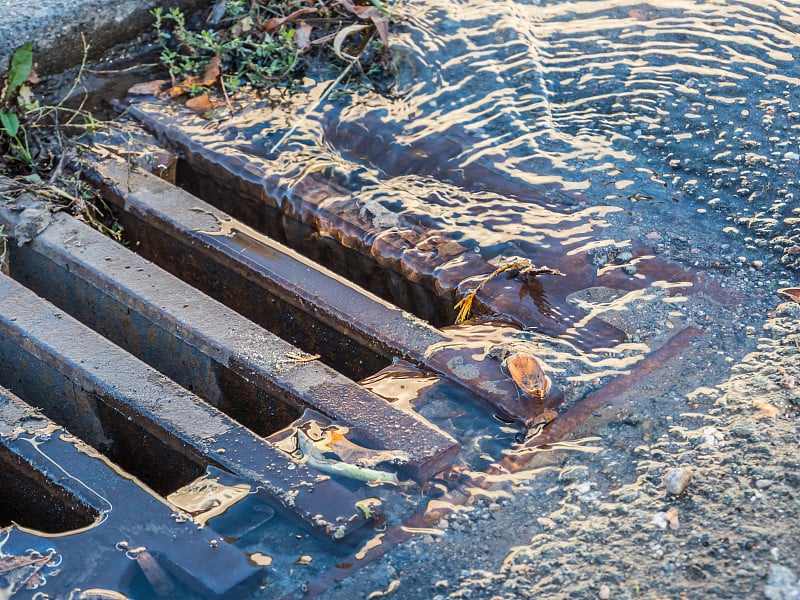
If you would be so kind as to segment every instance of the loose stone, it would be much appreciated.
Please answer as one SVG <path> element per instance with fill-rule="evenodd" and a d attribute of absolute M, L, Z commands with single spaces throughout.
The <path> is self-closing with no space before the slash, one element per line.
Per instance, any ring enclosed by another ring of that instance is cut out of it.
<path fill-rule="evenodd" d="M 664 475 L 664 483 L 667 493 L 674 495 L 678 495 L 684 492 L 691 482 L 693 474 L 690 469 L 683 467 L 680 467 L 671 469 Z"/>

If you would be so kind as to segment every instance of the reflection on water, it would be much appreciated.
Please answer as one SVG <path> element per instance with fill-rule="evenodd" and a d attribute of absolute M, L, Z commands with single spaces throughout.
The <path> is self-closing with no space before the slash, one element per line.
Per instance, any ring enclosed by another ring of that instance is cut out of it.
<path fill-rule="evenodd" d="M 610 219 L 624 219 L 637 201 L 635 211 L 708 219 L 708 209 L 720 210 L 762 235 L 786 233 L 774 244 L 788 246 L 796 233 L 796 219 L 780 219 L 791 214 L 796 178 L 798 72 L 794 60 L 800 22 L 797 3 L 673 2 L 666 8 L 639 2 L 432 1 L 404 3 L 393 44 L 398 76 L 391 95 L 357 94 L 330 99 L 314 107 L 325 86 L 310 86 L 307 93 L 290 98 L 276 95 L 227 122 L 198 133 L 197 139 L 207 148 L 277 172 L 285 189 L 314 172 L 339 184 L 371 224 L 370 238 L 377 241 L 387 232 L 404 232 L 409 224 L 443 234 L 489 262 L 514 255 L 529 258 L 539 265 L 568 266 L 573 274 L 581 264 L 590 273 L 581 285 L 608 284 L 592 267 L 592 248 L 602 240 Z M 630 280 L 647 271 L 651 257 L 645 252 L 613 275 Z M 456 255 L 436 268 L 440 276 L 464 263 Z M 297 131 L 273 153 L 273 145 L 292 124 Z M 645 230 L 628 242 L 635 248 L 649 245 Z M 709 223 L 721 231 L 722 219 Z M 567 318 L 555 311 L 550 319 Z"/>
<path fill-rule="evenodd" d="M 409 253 L 439 252 L 434 274 L 442 280 L 476 255 L 495 266 L 505 257 L 518 256 L 562 270 L 568 277 L 535 280 L 522 289 L 499 277 L 492 292 L 510 305 L 534 304 L 542 318 L 523 323 L 528 329 L 469 324 L 448 332 L 453 341 L 430 348 L 427 359 L 439 357 L 463 379 L 489 364 L 520 402 L 526 401 L 504 371 L 503 358 L 514 351 L 533 354 L 566 398 L 567 409 L 582 404 L 541 449 L 519 444 L 520 430 L 477 408 L 468 393 L 435 375 L 397 364 L 362 383 L 369 389 L 454 435 L 463 447 L 453 471 L 465 496 L 493 501 L 532 481 L 557 454 L 597 451 L 592 438 L 570 442 L 559 440 L 616 399 L 624 386 L 602 388 L 607 381 L 639 366 L 675 330 L 690 333 L 668 359 L 687 348 L 694 333 L 683 328 L 703 314 L 685 297 L 703 286 L 691 276 L 658 263 L 648 244 L 673 232 L 630 228 L 625 239 L 609 239 L 611 222 L 649 214 L 681 220 L 680 233 L 695 219 L 719 231 L 727 224 L 715 211 L 744 224 L 761 236 L 793 241 L 800 219 L 791 219 L 797 177 L 798 77 L 795 57 L 800 27 L 800 2 L 750 4 L 747 0 L 672 1 L 667 8 L 626 0 L 584 2 L 505 0 L 411 0 L 399 8 L 405 16 L 393 43 L 399 78 L 391 96 L 367 94 L 331 99 L 309 112 L 325 87 L 309 85 L 306 95 L 269 98 L 215 127 L 194 128 L 198 149 L 239 160 L 257 182 L 265 171 L 280 180 L 274 188 L 286 191 L 310 174 L 333 180 L 342 196 L 319 199 L 318 209 L 350 209 L 354 230 L 369 222 L 365 241 L 375 246 L 392 234 L 410 243 Z M 298 537 L 289 563 L 277 549 L 253 542 L 251 560 L 279 569 L 321 569 L 323 552 L 309 550 Z M 435 498 L 428 502 L 428 516 L 455 512 L 461 504 Z M 359 545 L 356 560 L 387 542 L 379 532 Z M 491 269 L 460 275 L 462 287 L 474 287 Z M 291 215 L 300 212 L 289 193 L 279 208 Z M 270 150 L 293 124 L 297 131 L 274 153 Z M 321 238 L 334 238 L 321 216 L 315 223 Z M 417 528 L 415 532 L 442 535 L 438 528 Z M 515 473 L 516 460 L 535 464 Z M 247 249 L 240 231 L 230 239 Z M 579 402 L 599 387 L 594 402 Z M 445 491 L 452 482 L 443 480 L 432 483 Z M 276 517 L 272 526 L 293 530 Z M 175 117 L 196 123 L 194 115 Z"/>
<path fill-rule="evenodd" d="M 750 201 L 752 214 L 764 209 L 786 210 L 765 196 L 766 174 L 760 172 L 770 151 L 796 150 L 797 85 L 800 80 L 794 60 L 800 22 L 797 3 L 703 2 L 671 2 L 667 8 L 634 1 L 622 2 L 434 2 L 408 4 L 409 20 L 396 49 L 400 56 L 399 99 L 375 99 L 326 112 L 325 135 L 346 157 L 365 169 L 365 198 L 398 208 L 417 219 L 461 233 L 463 243 L 485 249 L 488 258 L 521 250 L 534 255 L 553 247 L 569 248 L 596 231 L 612 206 L 626 205 L 628 199 L 686 200 L 732 208 L 735 200 L 723 197 L 733 193 Z M 795 186 L 794 168 L 784 162 L 779 195 L 791 195 Z"/>

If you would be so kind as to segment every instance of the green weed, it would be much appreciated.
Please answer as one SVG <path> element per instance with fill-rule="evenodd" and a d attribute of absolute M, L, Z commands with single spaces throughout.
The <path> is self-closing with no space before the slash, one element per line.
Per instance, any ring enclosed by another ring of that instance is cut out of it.
<path fill-rule="evenodd" d="M 67 168 L 76 156 L 75 144 L 64 136 L 65 132 L 92 136 L 106 126 L 83 108 L 86 97 L 78 108 L 68 108 L 65 104 L 79 86 L 89 49 L 84 39 L 83 59 L 77 76 L 61 101 L 54 104 L 41 106 L 31 90 L 37 79 L 34 71 L 33 46 L 30 42 L 20 47 L 13 56 L 0 98 L 0 175 L 12 176 L 13 183 L 6 191 L 5 199 L 24 192 L 31 192 L 48 199 L 57 205 L 64 206 L 72 213 L 115 240 L 122 241 L 122 228 L 113 217 L 112 211 L 95 191 Z M 6 241 L 0 229 L 0 266 L 6 257 Z"/>
<path fill-rule="evenodd" d="M 157 8 L 151 11 L 161 49 L 161 62 L 169 71 L 174 86 L 184 87 L 184 92 L 194 95 L 207 91 L 196 87 L 197 78 L 215 58 L 219 61 L 219 81 L 225 94 L 233 93 L 247 86 L 257 89 L 295 86 L 311 64 L 331 64 L 340 69 L 351 61 L 334 48 L 337 37 L 345 30 L 357 29 L 359 33 L 347 35 L 349 57 L 358 57 L 360 68 L 352 72 L 370 78 L 385 77 L 387 73 L 389 12 L 379 0 L 318 0 L 310 6 L 287 0 L 268 2 L 253 0 L 229 0 L 215 6 L 208 20 L 210 27 L 195 32 L 189 26 L 185 15 L 178 9 Z"/>
<path fill-rule="evenodd" d="M 247 83 L 255 87 L 265 87 L 271 85 L 290 85 L 294 83 L 293 75 L 298 63 L 298 54 L 294 40 L 294 30 L 282 30 L 273 35 L 256 31 L 254 18 L 245 16 L 246 9 L 243 2 L 227 2 L 224 20 L 235 22 L 235 26 L 228 30 L 218 30 L 204 29 L 196 33 L 187 27 L 185 15 L 178 9 L 172 9 L 166 12 L 160 8 L 152 10 L 157 36 L 162 49 L 160 57 L 162 63 L 168 70 L 175 86 L 194 76 L 199 75 L 214 57 L 219 57 L 223 70 L 222 83 L 228 92 L 235 92 Z M 193 88 L 188 91 L 193 95 L 205 90 L 201 88 Z"/>
<path fill-rule="evenodd" d="M 7 82 L 0 111 L 0 147 L 6 147 L 2 158 L 19 161 L 27 167 L 32 168 L 34 164 L 26 129 L 21 124 L 19 113 L 30 109 L 29 94 L 22 93 L 23 88 L 31 73 L 33 66 L 33 44 L 29 42 L 17 49 L 13 55 L 7 77 Z"/>

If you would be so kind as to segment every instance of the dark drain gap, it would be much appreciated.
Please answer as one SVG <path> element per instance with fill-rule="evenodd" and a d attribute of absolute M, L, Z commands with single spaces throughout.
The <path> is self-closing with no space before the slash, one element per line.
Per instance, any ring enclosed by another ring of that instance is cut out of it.
<path fill-rule="evenodd" d="M 233 182 L 229 185 L 195 168 L 186 159 L 177 162 L 176 184 L 212 205 L 277 241 L 286 245 L 378 296 L 430 323 L 436 327 L 452 324 L 455 317 L 453 298 L 440 296 L 421 284 L 408 280 L 393 270 L 381 267 L 373 258 L 354 248 L 347 247 L 334 238 L 321 235 L 317 229 L 297 219 L 289 212 L 288 201 L 281 203 L 280 199 L 265 201 L 263 188 L 229 175 Z M 273 207 L 281 204 L 287 205 L 286 211 Z"/>
<path fill-rule="evenodd" d="M 72 269 L 47 258 L 32 246 L 9 245 L 9 274 L 15 279 L 97 332 L 160 371 L 185 388 L 203 398 L 259 435 L 266 436 L 283 428 L 300 416 L 302 411 L 278 398 L 279 391 L 271 395 L 261 387 L 252 385 L 243 375 L 216 361 L 183 339 L 173 330 L 166 330 L 136 311 L 130 309 L 121 302 L 118 295 L 91 285 Z"/>
<path fill-rule="evenodd" d="M 0 527 L 8 526 L 13 522 L 24 527 L 47 533 L 59 533 L 78 529 L 91 525 L 98 516 L 98 512 L 86 505 L 28 462 L 0 444 Z"/>
<path fill-rule="evenodd" d="M 0 383 L 32 406 L 39 407 L 46 416 L 62 426 L 106 456 L 113 462 L 140 479 L 160 494 L 166 495 L 199 477 L 211 461 L 197 454 L 191 459 L 170 445 L 167 438 L 161 439 L 142 426 L 138 420 L 114 407 L 116 400 L 83 388 L 64 374 L 33 355 L 13 339 L 0 335 Z"/>

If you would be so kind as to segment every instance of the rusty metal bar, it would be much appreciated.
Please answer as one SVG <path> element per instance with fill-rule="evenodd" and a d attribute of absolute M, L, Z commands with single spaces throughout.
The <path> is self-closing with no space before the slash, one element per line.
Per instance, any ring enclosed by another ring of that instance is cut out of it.
<path fill-rule="evenodd" d="M 467 368 L 429 353 L 430 349 L 451 342 L 448 334 L 393 306 L 279 243 L 272 240 L 187 192 L 123 162 L 109 159 L 96 164 L 90 178 L 102 191 L 107 200 L 120 209 L 119 215 L 136 251 L 248 317 L 291 341 L 298 340 L 307 351 L 320 354 L 327 363 L 343 371 L 365 375 L 393 358 L 407 359 L 444 376 L 496 410 L 525 426 L 530 426 L 542 413 L 542 402 L 519 397 L 513 382 L 500 373 L 490 373 L 479 367 Z"/>

